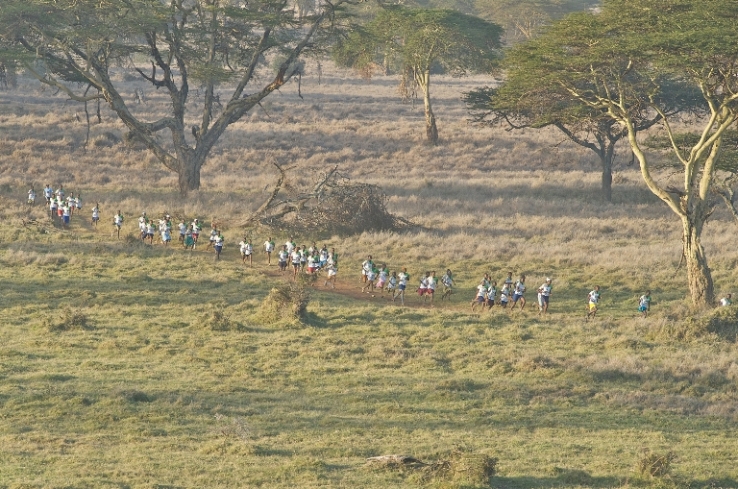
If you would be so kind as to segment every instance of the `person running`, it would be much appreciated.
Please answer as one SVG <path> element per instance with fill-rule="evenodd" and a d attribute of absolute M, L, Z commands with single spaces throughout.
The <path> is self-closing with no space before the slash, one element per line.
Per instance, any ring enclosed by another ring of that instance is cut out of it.
<path fill-rule="evenodd" d="M 727 295 L 720 300 L 720 306 L 723 307 L 727 307 L 732 305 L 732 295 L 733 294 L 729 293 Z"/>
<path fill-rule="evenodd" d="M 499 304 L 501 308 L 506 309 L 508 305 L 511 294 L 511 286 L 504 281 L 502 288 L 500 292 L 500 297 Z"/>
<path fill-rule="evenodd" d="M 403 306 L 404 304 L 405 292 L 410 276 L 407 272 L 407 268 L 403 268 L 401 272 L 398 275 L 398 288 L 396 292 L 393 296 L 393 302 L 399 297 Z"/>
<path fill-rule="evenodd" d="M 385 290 L 393 296 L 397 288 L 398 279 L 397 276 L 396 271 L 392 271 L 390 276 L 387 282 L 386 288 Z"/>
<path fill-rule="evenodd" d="M 290 254 L 292 266 L 293 266 L 293 278 L 296 279 L 297 274 L 300 268 L 301 258 L 300 247 L 295 247 Z M 288 249 L 288 248 L 285 244 L 285 248 Z"/>
<path fill-rule="evenodd" d="M 514 285 L 512 301 L 511 310 L 514 310 L 517 303 L 520 302 L 520 310 L 523 311 L 526 302 L 524 295 L 526 290 L 525 281 L 525 275 L 521 275 L 518 281 Z"/>
<path fill-rule="evenodd" d="M 441 299 L 442 301 L 453 293 L 453 285 L 454 285 L 452 272 L 448 268 L 445 273 L 441 278 L 441 282 L 443 286 L 444 290 Z"/>
<path fill-rule="evenodd" d="M 597 284 L 592 291 L 588 295 L 588 306 L 587 319 L 594 318 L 598 310 L 598 305 L 600 298 L 601 294 L 600 293 L 600 288 Z"/>
<path fill-rule="evenodd" d="M 643 295 L 639 298 L 639 305 L 638 310 L 641 314 L 645 319 L 650 311 L 651 299 L 651 294 L 650 290 Z"/>
<path fill-rule="evenodd" d="M 437 286 L 438 280 L 436 277 L 436 271 L 431 271 L 427 279 L 427 284 L 425 300 L 430 296 L 430 303 L 432 306 L 435 295 L 435 291 Z"/>
<path fill-rule="evenodd" d="M 149 221 L 146 225 L 145 239 L 148 239 L 151 245 L 153 245 L 154 236 L 155 236 L 157 230 L 156 226 L 153 221 Z"/>
<path fill-rule="evenodd" d="M 387 281 L 389 277 L 389 271 L 387 268 L 386 264 L 382 264 L 379 270 L 377 281 L 374 287 L 379 290 L 383 290 Z"/>
<path fill-rule="evenodd" d="M 168 246 L 171 241 L 171 227 L 168 223 L 166 219 L 162 221 L 159 229 L 162 242 L 163 242 L 164 246 Z"/>
<path fill-rule="evenodd" d="M 327 277 L 324 283 L 324 287 L 327 287 L 330 282 L 332 288 L 335 289 L 336 278 L 337 274 L 337 269 L 335 265 L 331 264 L 327 264 L 325 268 L 327 275 Z"/>
<path fill-rule="evenodd" d="M 49 202 L 49 209 L 52 220 L 52 221 L 57 217 L 57 213 L 58 203 L 56 198 L 54 194 L 52 194 L 52 196 Z"/>
<path fill-rule="evenodd" d="M 100 218 L 99 205 L 100 204 L 96 203 L 92 210 L 92 214 L 91 223 L 95 228 L 97 228 L 97 224 Z"/>
<path fill-rule="evenodd" d="M 487 289 L 486 295 L 486 299 L 485 303 L 487 307 L 491 310 L 495 304 L 497 292 L 497 281 L 492 281 Z M 483 303 L 482 310 L 485 308 Z"/>
<path fill-rule="evenodd" d="M 311 254 L 309 252 L 307 259 L 307 273 L 312 274 L 319 270 L 319 259 L 318 255 L 316 250 L 316 252 Z"/>
<path fill-rule="evenodd" d="M 224 237 L 220 231 L 218 231 L 218 233 L 215 237 L 214 242 L 213 240 L 215 252 L 216 253 L 215 260 L 219 260 L 224 244 Z"/>
<path fill-rule="evenodd" d="M 216 239 L 219 234 L 217 227 L 213 226 L 210 233 L 208 246 L 207 244 L 206 249 L 206 250 L 214 246 Z"/>
<path fill-rule="evenodd" d="M 64 199 L 65 193 L 63 188 L 64 187 L 60 185 L 60 187 L 56 190 L 55 194 L 56 196 L 60 201 Z"/>
<path fill-rule="evenodd" d="M 362 283 L 366 284 L 366 283 L 368 279 L 368 273 L 372 271 L 374 269 L 374 265 L 371 254 L 370 256 L 369 254 L 367 258 L 362 264 Z"/>
<path fill-rule="evenodd" d="M 188 230 L 188 227 L 184 220 L 181 220 L 179 224 L 178 223 L 179 237 L 179 242 L 183 243 L 184 245 L 186 235 Z"/>
<path fill-rule="evenodd" d="M 374 282 L 378 274 L 378 270 L 375 266 L 366 274 L 366 282 L 363 288 L 361 293 L 366 292 L 371 294 L 374 290 L 375 283 Z"/>
<path fill-rule="evenodd" d="M 194 250 L 196 248 L 199 236 L 202 229 L 202 226 L 197 218 L 195 218 L 192 223 L 191 226 L 191 233 L 193 241 L 192 249 Z"/>
<path fill-rule="evenodd" d="M 428 279 L 430 276 L 430 272 L 425 272 L 425 274 L 421 279 L 418 288 L 416 289 L 417 295 L 418 293 L 419 298 L 424 298 L 427 292 L 428 286 Z"/>
<path fill-rule="evenodd" d="M 66 203 L 64 203 L 61 209 L 60 208 L 61 212 L 63 227 L 69 228 L 71 216 L 71 211 L 70 206 Z"/>
<path fill-rule="evenodd" d="M 82 204 L 81 195 L 79 192 L 75 200 L 75 206 L 77 211 L 81 211 L 82 209 Z"/>
<path fill-rule="evenodd" d="M 250 266 L 254 266 L 252 261 L 253 257 L 253 247 L 250 242 L 250 240 L 245 236 L 242 241 L 239 243 L 240 251 L 242 259 L 242 263 L 245 264 L 247 259 L 248 259 Z"/>
<path fill-rule="evenodd" d="M 547 313 L 549 304 L 550 297 L 552 293 L 552 282 L 551 278 L 546 278 L 545 282 L 537 289 L 538 297 L 539 315 Z"/>
<path fill-rule="evenodd" d="M 329 253 L 329 252 L 326 245 L 323 245 L 319 252 L 319 264 L 321 268 L 325 266 L 328 261 Z"/>
<path fill-rule="evenodd" d="M 53 191 L 49 184 L 46 184 L 46 185 L 43 191 L 44 197 L 46 200 L 47 204 L 50 203 L 51 199 L 53 195 Z"/>
<path fill-rule="evenodd" d="M 194 248 L 194 240 L 192 234 L 192 226 L 190 225 L 186 227 L 185 234 L 183 240 L 183 244 L 185 249 L 189 249 L 191 252 Z"/>
<path fill-rule="evenodd" d="M 73 215 L 76 209 L 76 198 L 73 192 L 67 197 L 67 203 L 70 209 L 70 214 Z"/>
<path fill-rule="evenodd" d="M 296 244 L 294 240 L 294 237 L 291 236 L 287 242 L 285 244 L 288 254 L 289 252 L 290 256 L 296 247 Z"/>
<path fill-rule="evenodd" d="M 282 272 L 286 271 L 287 267 L 287 261 L 290 255 L 287 251 L 287 249 L 286 245 L 283 245 L 282 249 L 278 252 L 278 265 L 280 269 L 281 273 Z"/>
<path fill-rule="evenodd" d="M 36 197 L 36 193 L 32 186 L 28 191 L 28 195 L 27 204 L 31 206 L 35 205 Z"/>
<path fill-rule="evenodd" d="M 275 249 L 275 243 L 271 236 L 264 243 L 265 253 L 266 251 L 268 262 L 268 266 L 271 265 L 271 255 L 272 253 Z"/>
<path fill-rule="evenodd" d="M 513 273 L 511 271 L 507 273 L 507 277 L 505 279 L 502 286 L 507 285 L 510 291 L 514 290 L 514 286 Z"/>
<path fill-rule="evenodd" d="M 120 210 L 118 210 L 116 215 L 114 216 L 113 221 L 114 229 L 114 233 L 116 233 L 117 239 L 120 239 L 120 232 L 122 225 L 124 221 L 124 217 Z"/>
<path fill-rule="evenodd" d="M 486 300 L 487 291 L 488 289 L 485 283 L 482 279 L 477 287 L 477 291 L 475 297 L 471 302 L 471 309 L 473 313 L 476 304 L 482 304 L 482 311 Z"/>

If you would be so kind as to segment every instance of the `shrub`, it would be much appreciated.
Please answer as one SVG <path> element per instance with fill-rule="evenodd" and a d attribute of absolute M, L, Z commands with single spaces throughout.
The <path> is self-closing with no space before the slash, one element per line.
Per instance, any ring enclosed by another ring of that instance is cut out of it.
<path fill-rule="evenodd" d="M 662 477 L 668 474 L 671 468 L 671 464 L 675 461 L 676 457 L 671 451 L 664 454 L 658 454 L 651 451 L 650 449 L 644 448 L 641 452 L 637 465 L 637 469 L 642 476 L 648 475 L 652 477 Z"/>
<path fill-rule="evenodd" d="M 204 319 L 204 324 L 211 329 L 217 331 L 228 331 L 237 327 L 237 323 L 231 320 L 230 316 L 224 311 L 225 307 L 225 303 L 216 303 L 211 305 L 211 309 L 208 315 Z"/>
<path fill-rule="evenodd" d="M 60 331 L 66 331 L 74 329 L 91 329 L 88 323 L 88 318 L 86 314 L 78 310 L 68 308 L 63 310 L 60 316 L 57 320 L 50 318 L 46 318 L 44 321 L 44 325 L 48 330 L 53 332 Z"/>
<path fill-rule="evenodd" d="M 289 322 L 303 322 L 307 317 L 307 309 L 310 299 L 310 287 L 317 278 L 315 274 L 298 274 L 297 280 L 271 289 L 271 290 L 262 303 L 259 312 L 259 318 L 265 322 L 277 322 L 282 320 Z"/>

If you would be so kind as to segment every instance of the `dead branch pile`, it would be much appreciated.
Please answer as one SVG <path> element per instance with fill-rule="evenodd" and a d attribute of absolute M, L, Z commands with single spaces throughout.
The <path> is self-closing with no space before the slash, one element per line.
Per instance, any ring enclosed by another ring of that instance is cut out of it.
<path fill-rule="evenodd" d="M 351 234 L 367 231 L 396 230 L 413 224 L 408 221 L 390 213 L 386 208 L 387 197 L 378 186 L 362 183 L 355 183 L 345 176 L 339 173 L 336 167 L 318 177 L 317 181 L 310 191 L 301 193 L 293 190 L 288 196 L 286 191 L 287 169 L 273 163 L 280 173 L 279 177 L 267 200 L 243 224 L 258 223 L 272 228 L 299 231 Z"/>

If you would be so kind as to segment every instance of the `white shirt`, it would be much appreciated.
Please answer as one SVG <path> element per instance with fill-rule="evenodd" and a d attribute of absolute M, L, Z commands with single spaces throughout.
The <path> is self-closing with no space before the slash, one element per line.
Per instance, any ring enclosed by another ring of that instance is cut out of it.
<path fill-rule="evenodd" d="M 241 253 L 245 255 L 249 255 L 251 254 L 253 249 L 251 244 L 247 241 L 241 241 L 239 244 Z"/>
<path fill-rule="evenodd" d="M 285 244 L 287 248 L 287 252 L 290 253 L 294 250 L 295 246 L 292 242 L 287 242 Z"/>
<path fill-rule="evenodd" d="M 114 217 L 114 224 L 118 226 L 120 226 L 121 225 L 123 221 L 123 217 L 121 215 L 117 214 Z"/>
<path fill-rule="evenodd" d="M 515 285 L 515 294 L 519 295 L 523 295 L 525 292 L 526 288 L 524 283 L 520 281 L 518 281 Z"/>
<path fill-rule="evenodd" d="M 94 207 L 92 211 L 92 217 L 95 219 L 99 219 L 99 211 L 98 207 Z"/>
<path fill-rule="evenodd" d="M 494 301 L 496 297 L 497 291 L 497 290 L 494 286 L 490 286 L 487 291 L 487 298 L 492 301 Z"/>
<path fill-rule="evenodd" d="M 279 261 L 286 262 L 287 259 L 289 255 L 285 250 L 281 250 L 278 255 Z"/>
<path fill-rule="evenodd" d="M 292 263 L 295 264 L 299 264 L 301 259 L 301 255 L 299 252 L 295 251 L 294 250 L 291 254 Z"/>
<path fill-rule="evenodd" d="M 485 297 L 487 290 L 486 286 L 483 284 L 481 284 L 477 286 L 477 297 Z"/>
<path fill-rule="evenodd" d="M 267 252 L 272 252 L 274 249 L 275 244 L 274 243 L 269 241 L 265 241 L 264 245 L 266 253 Z"/>
<path fill-rule="evenodd" d="M 539 287 L 539 292 L 542 296 L 549 297 L 551 293 L 552 287 L 549 283 L 545 283 Z"/>
<path fill-rule="evenodd" d="M 409 275 L 404 272 L 400 272 L 398 275 L 399 283 L 401 285 L 406 285 L 409 277 Z"/>
<path fill-rule="evenodd" d="M 593 290 L 589 293 L 589 301 L 590 303 L 597 304 L 599 300 L 600 295 L 599 291 Z"/>

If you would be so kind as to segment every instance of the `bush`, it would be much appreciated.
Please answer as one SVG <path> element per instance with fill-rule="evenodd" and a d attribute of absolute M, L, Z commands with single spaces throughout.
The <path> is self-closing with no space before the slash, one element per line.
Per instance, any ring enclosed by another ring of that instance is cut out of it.
<path fill-rule="evenodd" d="M 704 337 L 711 334 L 728 341 L 735 342 L 738 337 L 738 307 L 719 307 L 702 314 L 687 317 L 682 320 L 665 321 L 655 324 L 650 328 L 648 336 L 655 339 L 662 338 L 680 340 L 691 340 Z"/>
<path fill-rule="evenodd" d="M 204 324 L 214 331 L 227 331 L 233 329 L 237 329 L 237 323 L 231 320 L 230 316 L 225 313 L 225 303 L 217 303 L 211 305 L 211 310 L 208 315 L 204 319 Z"/>
<path fill-rule="evenodd" d="M 671 464 L 675 461 L 676 458 L 672 451 L 665 454 L 658 454 L 653 452 L 649 449 L 642 449 L 637 465 L 637 469 L 642 476 L 648 475 L 652 477 L 662 477 L 668 474 L 671 468 Z"/>
<path fill-rule="evenodd" d="M 283 321 L 300 323 L 306 320 L 307 316 L 307 309 L 310 299 L 310 287 L 317 278 L 315 274 L 298 274 L 296 281 L 273 288 L 262 302 L 258 316 L 263 322 L 274 322 Z"/>
<path fill-rule="evenodd" d="M 74 329 L 91 329 L 88 323 L 88 319 L 87 315 L 80 311 L 67 308 L 63 310 L 60 316 L 57 320 L 50 318 L 46 318 L 44 321 L 44 325 L 50 332 L 66 331 Z"/>

